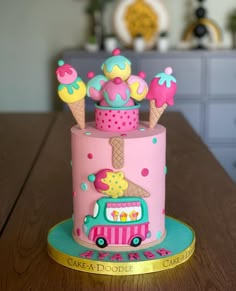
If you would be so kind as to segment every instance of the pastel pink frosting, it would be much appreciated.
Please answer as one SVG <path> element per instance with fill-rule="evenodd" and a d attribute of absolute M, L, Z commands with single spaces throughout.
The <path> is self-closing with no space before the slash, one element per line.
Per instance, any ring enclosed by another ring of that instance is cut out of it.
<path fill-rule="evenodd" d="M 64 64 L 64 61 L 63 63 L 59 63 L 59 66 L 56 71 L 57 78 L 59 82 L 59 83 L 64 84 L 70 84 L 74 82 L 77 78 L 78 75 L 76 70 L 70 65 L 68 64 Z"/>
<path fill-rule="evenodd" d="M 109 188 L 109 186 L 101 181 L 103 180 L 101 179 L 106 178 L 107 174 L 107 172 L 112 172 L 112 170 L 110 169 L 103 169 L 101 170 L 97 173 L 96 174 L 96 178 L 94 182 L 94 185 L 97 191 L 100 192 L 103 190 L 108 190 Z"/>
<path fill-rule="evenodd" d="M 114 78 L 116 79 L 107 82 L 104 86 L 103 90 L 102 90 L 105 101 L 111 106 L 114 107 L 120 107 L 126 104 L 128 101 L 130 97 L 130 90 L 127 84 L 118 77 Z"/>

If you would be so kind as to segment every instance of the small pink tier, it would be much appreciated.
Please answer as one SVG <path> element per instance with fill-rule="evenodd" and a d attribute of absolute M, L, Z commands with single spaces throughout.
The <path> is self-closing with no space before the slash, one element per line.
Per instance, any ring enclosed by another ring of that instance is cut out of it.
<path fill-rule="evenodd" d="M 72 164 L 73 186 L 73 198 L 74 220 L 73 235 L 75 240 L 81 243 L 90 244 L 91 248 L 96 248 L 95 242 L 91 241 L 85 233 L 84 222 L 87 215 L 94 215 L 94 206 L 99 199 L 106 196 L 96 191 L 94 184 L 89 181 L 89 175 L 98 173 L 101 169 L 110 169 L 116 172 L 122 172 L 127 180 L 141 187 L 151 195 L 142 198 L 147 205 L 148 213 L 148 222 L 149 236 L 142 242 L 141 246 L 152 243 L 161 241 L 165 235 L 165 184 L 166 162 L 166 130 L 163 126 L 158 125 L 153 129 L 148 129 L 148 123 L 142 121 L 136 130 L 125 133 L 104 132 L 97 129 L 95 123 L 88 123 L 85 130 L 80 130 L 78 126 L 74 126 L 71 130 L 72 142 Z M 113 167 L 113 163 L 112 159 L 113 153 L 113 149 L 110 142 L 113 137 L 118 137 L 123 139 L 123 146 L 124 160 L 123 167 L 119 169 Z M 124 246 L 120 243 L 119 246 Z"/>
<path fill-rule="evenodd" d="M 139 124 L 139 109 L 140 105 L 130 106 L 120 108 L 108 107 L 104 107 L 96 105 L 95 113 L 96 127 L 98 130 L 110 132 L 125 132 L 137 129 L 137 128 Z"/>

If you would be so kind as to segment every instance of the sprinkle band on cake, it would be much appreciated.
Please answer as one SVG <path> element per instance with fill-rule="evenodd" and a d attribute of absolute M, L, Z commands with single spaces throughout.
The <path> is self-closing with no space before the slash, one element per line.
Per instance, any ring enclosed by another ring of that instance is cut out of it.
<path fill-rule="evenodd" d="M 102 73 L 97 75 L 90 71 L 87 75 L 89 80 L 86 84 L 78 75 L 76 69 L 60 60 L 56 72 L 59 83 L 58 94 L 61 99 L 67 103 L 77 122 L 71 129 L 72 170 L 73 190 L 73 214 L 71 219 L 57 225 L 48 234 L 48 247 L 49 255 L 57 262 L 67 267 L 82 271 L 101 274 L 123 275 L 147 273 L 171 268 L 184 262 L 192 255 L 195 245 L 195 235 L 191 228 L 183 223 L 172 218 L 165 216 L 165 177 L 167 173 L 166 156 L 166 129 L 158 121 L 168 106 L 174 105 L 174 98 L 177 88 L 176 80 L 172 73 L 172 68 L 168 67 L 154 77 L 148 86 L 145 80 L 145 73 L 141 72 L 136 75 L 132 74 L 131 61 L 120 54 L 120 50 L 116 49 L 112 54 L 101 66 Z M 86 95 L 94 100 L 95 122 L 86 123 L 85 116 L 86 105 L 85 100 Z M 149 122 L 139 121 L 140 102 L 145 99 L 150 101 Z"/>

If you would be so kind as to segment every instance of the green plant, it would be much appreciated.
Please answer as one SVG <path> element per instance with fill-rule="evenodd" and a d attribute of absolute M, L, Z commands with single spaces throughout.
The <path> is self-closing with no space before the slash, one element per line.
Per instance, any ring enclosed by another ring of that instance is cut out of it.
<path fill-rule="evenodd" d="M 97 40 L 95 35 L 89 35 L 88 38 L 88 43 L 93 44 L 94 44 L 98 41 Z"/>
<path fill-rule="evenodd" d="M 159 35 L 161 37 L 167 37 L 168 36 L 168 32 L 166 31 L 161 31 Z"/>
<path fill-rule="evenodd" d="M 228 30 L 229 30 L 234 33 L 236 32 L 236 9 L 235 9 L 229 14 L 228 19 L 227 26 Z"/>

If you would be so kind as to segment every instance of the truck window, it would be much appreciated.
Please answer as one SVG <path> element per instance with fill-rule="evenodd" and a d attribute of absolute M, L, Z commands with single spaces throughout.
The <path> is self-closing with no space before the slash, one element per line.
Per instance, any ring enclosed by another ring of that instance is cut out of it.
<path fill-rule="evenodd" d="M 141 219 L 142 217 L 142 210 L 141 206 L 140 201 L 135 201 L 133 202 L 110 202 L 106 204 L 106 217 L 109 221 L 116 222 L 126 222 L 137 221 Z"/>

